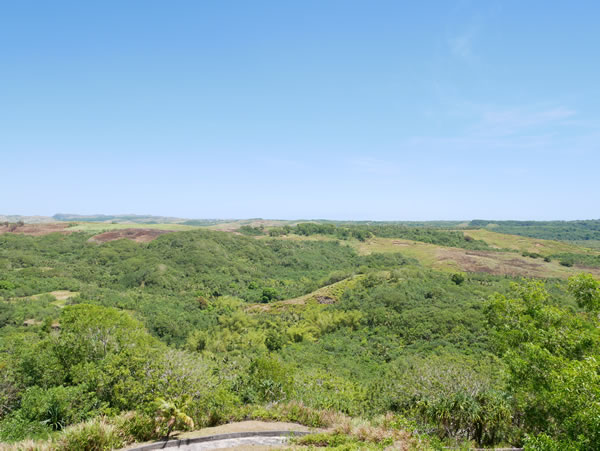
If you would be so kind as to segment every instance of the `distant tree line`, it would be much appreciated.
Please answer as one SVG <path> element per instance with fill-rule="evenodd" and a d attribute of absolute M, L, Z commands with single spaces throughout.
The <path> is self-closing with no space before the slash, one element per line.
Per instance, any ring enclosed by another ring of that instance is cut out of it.
<path fill-rule="evenodd" d="M 372 237 L 393 238 L 404 239 L 451 247 L 456 247 L 477 250 L 494 250 L 487 243 L 481 240 L 476 240 L 460 231 L 445 230 L 436 228 L 420 227 L 412 227 L 395 224 L 380 224 L 345 226 L 339 226 L 329 223 L 301 223 L 294 226 L 286 226 L 269 229 L 269 235 L 276 237 L 284 235 L 293 234 L 304 236 L 319 235 L 333 236 L 342 240 L 354 238 L 360 241 L 364 241 Z"/>
<path fill-rule="evenodd" d="M 526 236 L 535 238 L 572 241 L 577 240 L 600 240 L 600 220 L 558 221 L 503 221 L 481 220 L 474 220 L 469 223 L 470 227 L 489 228 L 495 232 Z"/>

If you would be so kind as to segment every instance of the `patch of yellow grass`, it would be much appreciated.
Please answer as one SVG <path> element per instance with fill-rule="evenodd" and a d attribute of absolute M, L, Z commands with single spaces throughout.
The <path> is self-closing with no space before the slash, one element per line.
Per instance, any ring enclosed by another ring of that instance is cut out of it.
<path fill-rule="evenodd" d="M 436 245 L 403 239 L 391 238 L 383 238 L 375 237 L 362 242 L 355 240 L 349 242 L 351 246 L 355 248 L 360 255 L 368 255 L 374 253 L 400 253 L 408 257 L 416 259 L 425 266 L 436 267 L 439 269 L 457 270 L 456 265 L 449 261 L 439 264 L 439 260 L 437 256 L 437 252 L 441 247 Z"/>
<path fill-rule="evenodd" d="M 544 256 L 560 253 L 572 253 L 600 255 L 600 252 L 595 250 L 565 242 L 559 241 L 539 239 L 515 235 L 504 234 L 482 229 L 476 230 L 465 230 L 464 234 L 478 240 L 483 240 L 491 246 L 506 249 L 513 249 L 522 252 L 526 252 L 537 253 Z"/>
<path fill-rule="evenodd" d="M 47 293 L 53 296 L 58 300 L 67 300 L 79 294 L 79 292 L 74 292 L 67 290 L 57 290 L 59 291 L 54 291 Z M 37 295 L 35 296 L 39 296 L 41 295 Z"/>
<path fill-rule="evenodd" d="M 567 278 L 582 271 L 576 267 L 564 267 L 556 261 L 546 262 L 541 258 L 534 259 L 529 257 L 524 257 L 516 252 L 482 251 L 474 251 L 465 249 L 445 247 L 431 244 L 392 238 L 372 238 L 363 242 L 355 241 L 350 242 L 360 255 L 375 253 L 397 252 L 417 260 L 424 266 L 438 270 L 452 272 L 456 271 L 475 272 L 484 272 L 499 275 L 508 275 L 547 278 L 545 277 Z M 600 269 L 585 269 L 595 275 L 600 276 Z M 549 247 L 551 253 L 557 252 L 558 247 Z M 567 243 L 563 243 L 567 246 L 574 247 Z M 532 240 L 536 242 L 545 240 Z"/>
<path fill-rule="evenodd" d="M 60 307 L 64 307 L 67 300 L 80 294 L 78 292 L 74 292 L 67 290 L 58 290 L 54 291 L 45 293 L 40 293 L 35 295 L 16 298 L 12 298 L 12 301 L 22 301 L 30 299 L 31 300 L 36 300 L 40 299 L 43 295 L 51 295 L 56 299 L 50 304 Z"/>
<path fill-rule="evenodd" d="M 251 312 L 260 312 L 283 309 L 293 306 L 302 306 L 308 304 L 314 304 L 319 303 L 318 298 L 329 298 L 336 303 L 346 290 L 355 286 L 358 281 L 365 276 L 361 274 L 350 277 L 326 286 L 320 288 L 308 294 L 295 298 L 275 302 L 267 304 L 252 304 L 246 309 Z"/>

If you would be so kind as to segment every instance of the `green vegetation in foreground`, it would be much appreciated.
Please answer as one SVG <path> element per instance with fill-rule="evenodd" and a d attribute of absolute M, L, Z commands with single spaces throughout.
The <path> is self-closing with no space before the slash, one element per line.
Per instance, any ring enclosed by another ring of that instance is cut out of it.
<path fill-rule="evenodd" d="M 540 450 L 599 449 L 600 361 L 600 283 L 590 275 L 575 275 L 567 282 L 555 278 L 535 281 L 473 273 L 448 273 L 429 269 L 399 252 L 362 254 L 334 240 L 289 240 L 196 230 L 163 235 L 147 244 L 121 240 L 101 244 L 89 243 L 90 232 L 35 237 L 9 234 L 0 235 L 0 441 L 39 440 L 17 446 L 56 449 L 112 449 L 136 441 L 155 440 L 174 430 L 205 427 L 248 418 L 294 421 L 329 430 L 299 440 L 300 445 L 337 447 L 341 449 L 382 449 L 390 445 L 411 449 L 511 445 Z M 430 234 L 441 239 L 458 239 L 454 233 Z M 66 296 L 59 305 L 51 292 Z"/>

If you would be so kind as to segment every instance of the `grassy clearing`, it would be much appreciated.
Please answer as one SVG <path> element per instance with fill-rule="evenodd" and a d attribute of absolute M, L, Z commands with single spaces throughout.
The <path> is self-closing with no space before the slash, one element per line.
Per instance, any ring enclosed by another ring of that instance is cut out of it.
<path fill-rule="evenodd" d="M 67 300 L 76 296 L 80 293 L 66 290 L 58 290 L 56 291 L 36 294 L 36 295 L 21 297 L 16 297 L 10 300 L 14 301 L 38 300 L 43 299 L 50 300 L 50 304 L 54 305 L 61 308 L 65 306 Z"/>
<path fill-rule="evenodd" d="M 398 252 L 408 257 L 416 258 L 422 265 L 438 270 L 450 272 L 458 271 L 473 272 L 481 272 L 499 275 L 507 275 L 546 278 L 567 278 L 582 271 L 578 266 L 564 267 L 556 261 L 546 262 L 540 258 L 524 257 L 514 252 L 474 251 L 456 248 L 451 248 L 407 240 L 388 238 L 373 238 L 363 242 L 355 241 L 350 242 L 360 255 L 375 253 Z M 600 270 L 587 270 L 600 277 Z M 550 247 L 552 254 L 559 247 Z M 574 246 L 566 244 L 568 248 L 572 250 Z M 545 241 L 528 239 L 534 241 Z"/>
<path fill-rule="evenodd" d="M 480 229 L 478 230 L 472 230 L 464 231 L 465 235 L 470 236 L 475 239 L 482 240 L 493 246 L 503 249 L 513 249 L 522 252 L 530 252 L 537 253 L 543 256 L 562 253 L 597 254 L 599 253 L 589 248 L 561 241 L 539 239 L 521 236 L 498 233 L 488 230 Z"/>
<path fill-rule="evenodd" d="M 569 243 L 586 248 L 587 248 L 600 251 L 600 240 L 572 240 L 574 241 L 569 241 Z"/>
<path fill-rule="evenodd" d="M 536 253 L 545 256 L 561 253 L 574 253 L 588 255 L 599 255 L 598 251 L 565 242 L 539 239 L 497 233 L 482 229 L 463 232 L 477 240 L 482 240 L 500 249 L 511 249 L 517 252 L 485 251 L 475 251 L 464 249 L 447 247 L 404 239 L 374 237 L 364 241 L 354 240 L 341 240 L 340 244 L 351 246 L 361 255 L 368 255 L 374 253 L 399 253 L 417 260 L 424 266 L 438 270 L 449 272 L 463 271 L 468 272 L 483 272 L 493 274 L 545 278 L 567 278 L 582 271 L 590 272 L 600 277 L 600 269 L 591 269 L 576 265 L 569 267 L 562 266 L 556 261 L 547 262 L 540 258 L 523 257 L 520 252 Z M 280 236 L 278 239 L 298 241 L 329 241 L 335 238 L 322 235 L 300 236 L 296 235 Z"/>
<path fill-rule="evenodd" d="M 391 238 L 372 238 L 365 241 L 352 240 L 348 242 L 361 255 L 368 255 L 374 253 L 399 253 L 416 259 L 425 266 L 432 266 L 437 262 L 436 251 L 442 247 L 437 245 L 403 239 Z"/>
<path fill-rule="evenodd" d="M 290 299 L 274 302 L 267 304 L 253 304 L 247 308 L 249 312 L 262 312 L 275 310 L 286 309 L 290 306 L 296 306 L 333 303 L 337 302 L 346 290 L 355 286 L 358 281 L 365 277 L 363 274 L 353 276 L 320 288 L 312 292 L 302 296 Z"/>
<path fill-rule="evenodd" d="M 52 296 L 58 301 L 65 301 L 79 294 L 79 292 L 75 292 L 67 290 L 56 290 L 58 291 L 54 291 L 46 293 L 42 293 L 37 295 L 31 296 L 32 299 L 37 299 L 42 296 L 47 294 Z"/>

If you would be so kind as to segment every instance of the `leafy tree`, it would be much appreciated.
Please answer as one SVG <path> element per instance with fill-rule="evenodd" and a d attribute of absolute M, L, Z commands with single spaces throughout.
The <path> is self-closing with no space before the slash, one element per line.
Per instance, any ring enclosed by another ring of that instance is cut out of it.
<path fill-rule="evenodd" d="M 291 391 L 292 385 L 291 373 L 288 368 L 277 357 L 271 356 L 262 356 L 253 360 L 248 369 L 247 374 L 238 381 L 239 389 L 242 393 L 243 399 L 247 402 L 266 402 L 281 401 L 287 398 Z"/>
<path fill-rule="evenodd" d="M 583 449 L 600 449 L 600 366 L 599 361 L 600 337 L 598 319 L 595 315 L 577 314 L 552 302 L 548 293 L 541 282 L 531 282 L 524 285 L 514 285 L 512 295 L 508 297 L 497 294 L 491 298 L 487 311 L 489 323 L 494 329 L 497 349 L 507 366 L 509 377 L 507 388 L 513 396 L 516 422 L 526 432 L 534 434 L 544 433 L 566 445 L 570 443 L 578 443 L 577 447 Z M 581 304 L 595 306 L 595 291 L 591 290 L 595 285 L 587 277 L 577 276 L 570 284 Z"/>
<path fill-rule="evenodd" d="M 274 330 L 269 330 L 265 338 L 265 345 L 269 351 L 276 351 L 280 349 L 283 345 L 283 338 L 281 334 Z"/>
<path fill-rule="evenodd" d="M 590 274 L 582 273 L 569 278 L 568 290 L 575 296 L 578 306 L 592 312 L 598 312 L 600 309 L 600 282 Z"/>
<path fill-rule="evenodd" d="M 206 344 L 208 339 L 206 332 L 197 330 L 194 330 L 188 337 L 186 344 L 187 349 L 191 351 L 201 352 L 206 348 Z"/>
<path fill-rule="evenodd" d="M 275 288 L 271 287 L 267 287 L 262 290 L 262 293 L 261 302 L 267 303 L 268 302 L 279 299 L 279 294 L 277 290 Z"/>
<path fill-rule="evenodd" d="M 465 277 L 463 274 L 459 273 L 453 273 L 451 277 L 452 283 L 453 281 L 456 285 L 460 285 L 465 281 Z"/>

